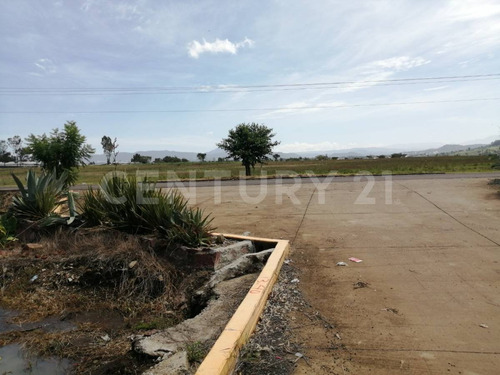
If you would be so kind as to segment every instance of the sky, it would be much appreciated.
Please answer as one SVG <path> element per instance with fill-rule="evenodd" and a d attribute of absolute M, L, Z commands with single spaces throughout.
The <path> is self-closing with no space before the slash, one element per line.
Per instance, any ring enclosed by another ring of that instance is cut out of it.
<path fill-rule="evenodd" d="M 208 152 L 238 124 L 254 122 L 273 128 L 276 140 L 281 142 L 275 151 L 288 152 L 313 151 L 408 144 L 421 145 L 470 142 L 500 136 L 500 1 L 496 0 L 394 0 L 236 1 L 84 0 L 18 0 L 0 2 L 0 140 L 17 135 L 42 134 L 63 126 L 67 120 L 74 120 L 91 145 L 101 152 L 100 141 L 103 135 L 118 138 L 119 151 L 164 150 Z"/>

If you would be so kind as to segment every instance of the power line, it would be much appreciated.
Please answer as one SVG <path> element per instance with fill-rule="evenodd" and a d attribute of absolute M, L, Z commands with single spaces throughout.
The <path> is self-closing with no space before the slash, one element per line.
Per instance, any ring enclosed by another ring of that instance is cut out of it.
<path fill-rule="evenodd" d="M 0 96 L 30 96 L 34 95 L 47 96 L 56 96 L 60 95 L 69 96 L 101 96 L 140 95 L 168 95 L 191 94 L 213 94 L 236 93 L 261 92 L 278 91 L 291 91 L 314 90 L 318 90 L 350 88 L 376 87 L 385 86 L 396 86 L 405 85 L 446 83 L 461 82 L 487 81 L 500 79 L 499 77 L 484 79 L 471 79 L 447 80 L 428 82 L 417 82 L 381 83 L 376 85 L 372 84 L 360 84 L 305 87 L 278 88 L 260 89 L 240 89 L 232 90 L 224 89 L 208 91 L 145 91 L 123 90 L 123 92 L 114 91 L 110 92 L 88 92 L 84 91 L 78 92 L 39 92 L 35 91 L 31 92 L 4 92 L 0 91 Z"/>
<path fill-rule="evenodd" d="M 332 105 L 304 106 L 292 108 L 288 107 L 249 108 L 229 109 L 189 109 L 167 110 L 115 110 L 93 111 L 0 111 L 0 114 L 109 114 L 132 113 L 186 113 L 209 112 L 233 112 L 256 111 L 299 111 L 309 109 L 331 109 L 342 108 L 365 107 L 389 106 L 423 104 L 452 103 L 486 101 L 493 101 L 500 100 L 500 97 L 495 97 L 491 98 L 477 98 L 446 100 L 424 101 L 404 102 L 382 103 L 348 104 Z"/>
<path fill-rule="evenodd" d="M 491 73 L 493 74 L 450 76 L 430 77 L 395 79 L 326 82 L 262 85 L 228 85 L 206 86 L 176 87 L 126 87 L 116 88 L 117 87 L 88 88 L 0 88 L 0 95 L 128 95 L 187 94 L 195 93 L 200 94 L 245 92 L 266 91 L 278 91 L 301 90 L 320 89 L 343 88 L 359 88 L 373 86 L 408 85 L 419 84 L 434 84 L 458 82 L 466 82 L 492 80 L 500 79 L 500 73 Z"/>

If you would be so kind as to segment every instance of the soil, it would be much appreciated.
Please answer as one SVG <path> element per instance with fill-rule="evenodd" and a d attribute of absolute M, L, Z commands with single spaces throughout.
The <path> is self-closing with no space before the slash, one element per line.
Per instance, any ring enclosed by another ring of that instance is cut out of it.
<path fill-rule="evenodd" d="M 60 231 L 45 236 L 36 244 L 12 243 L 0 253 L 0 285 L 1 289 L 0 306 L 3 312 L 0 317 L 0 347 L 12 344 L 21 343 L 35 356 L 67 358 L 72 362 L 73 372 L 80 374 L 139 374 L 153 365 L 151 358 L 138 355 L 131 351 L 130 335 L 150 334 L 174 325 L 200 311 L 202 302 L 192 298 L 193 293 L 207 281 L 212 272 L 175 267 L 163 252 L 150 247 L 150 242 L 137 237 L 111 231 L 79 230 L 78 232 Z"/>
<path fill-rule="evenodd" d="M 335 327 L 331 324 L 305 300 L 300 290 L 300 272 L 294 266 L 292 260 L 288 259 L 283 265 L 277 282 L 273 288 L 255 331 L 249 341 L 241 351 L 235 373 L 239 375 L 291 375 L 300 361 L 307 363 L 308 359 L 303 350 L 303 340 L 294 332 L 305 325 L 334 331 Z"/>

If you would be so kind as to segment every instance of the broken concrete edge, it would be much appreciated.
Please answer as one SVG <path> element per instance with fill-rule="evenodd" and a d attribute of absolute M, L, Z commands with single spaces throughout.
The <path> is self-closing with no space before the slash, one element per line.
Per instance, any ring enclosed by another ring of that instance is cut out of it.
<path fill-rule="evenodd" d="M 254 237 L 223 234 L 224 237 L 234 239 L 271 243 L 275 244 L 275 248 L 258 277 L 243 300 L 204 360 L 197 370 L 196 375 L 223 375 L 230 374 L 235 368 L 240 350 L 246 343 L 254 330 L 267 301 L 267 299 L 278 277 L 282 264 L 290 249 L 289 241 Z M 219 233 L 213 233 L 215 237 Z"/>

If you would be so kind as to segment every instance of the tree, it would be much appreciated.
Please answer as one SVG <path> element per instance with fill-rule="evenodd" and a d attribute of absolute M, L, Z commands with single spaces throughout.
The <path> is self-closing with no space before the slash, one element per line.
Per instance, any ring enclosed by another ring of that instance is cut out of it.
<path fill-rule="evenodd" d="M 12 150 L 12 154 L 13 154 L 15 158 L 16 164 L 19 164 L 22 160 L 22 152 L 23 148 L 22 139 L 19 135 L 14 135 L 16 136 L 7 139 L 7 142 L 9 146 Z"/>
<path fill-rule="evenodd" d="M 101 144 L 105 155 L 107 160 L 107 165 L 111 164 L 111 158 L 113 155 L 113 164 L 117 163 L 116 162 L 116 157 L 118 153 L 117 151 L 116 151 L 119 145 L 117 144 L 117 140 L 116 136 L 113 142 L 110 137 L 106 135 L 102 137 Z"/>
<path fill-rule="evenodd" d="M 150 162 L 152 158 L 151 156 L 143 156 L 137 153 L 136 154 L 135 153 L 131 159 L 131 162 L 135 163 L 139 163 L 146 164 Z"/>
<path fill-rule="evenodd" d="M 235 128 L 229 131 L 228 138 L 223 139 L 217 146 L 227 152 L 229 156 L 242 161 L 242 165 L 245 166 L 246 177 L 251 175 L 251 167 L 254 168 L 256 163 L 262 163 L 269 158 L 266 156 L 272 154 L 272 149 L 280 143 L 271 139 L 276 135 L 272 131 L 272 129 L 265 126 L 254 123 L 248 124 L 242 123 Z"/>
<path fill-rule="evenodd" d="M 198 152 L 197 157 L 200 161 L 200 162 L 204 162 L 206 157 L 206 153 L 199 153 Z"/>
<path fill-rule="evenodd" d="M 4 163 L 4 167 L 7 162 L 13 161 L 16 159 L 10 154 L 12 153 L 8 152 L 9 145 L 8 145 L 7 141 L 3 140 L 0 140 L 0 162 Z"/>
<path fill-rule="evenodd" d="M 90 145 L 85 143 L 86 137 L 80 134 L 80 130 L 74 121 L 69 121 L 64 124 L 63 132 L 56 128 L 51 132 L 49 136 L 45 134 L 37 136 L 31 133 L 27 139 L 28 145 L 28 151 L 32 154 L 32 158 L 41 163 L 41 167 L 48 172 L 56 171 L 57 177 L 60 177 L 64 171 L 68 171 L 67 185 L 75 184 L 78 174 L 78 168 L 85 165 L 95 151 Z"/>
<path fill-rule="evenodd" d="M 278 161 L 280 158 L 281 157 L 280 154 L 276 153 L 272 155 L 274 156 L 273 157 L 275 161 Z"/>
<path fill-rule="evenodd" d="M 391 153 L 391 158 L 403 158 L 407 156 L 407 154 L 401 153 L 393 153 L 392 155 Z"/>
<path fill-rule="evenodd" d="M 315 158 L 315 160 L 322 161 L 328 160 L 330 159 L 327 154 L 323 155 L 317 155 Z"/>

